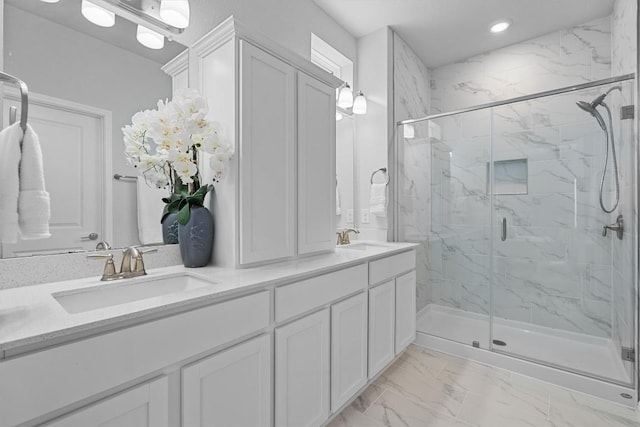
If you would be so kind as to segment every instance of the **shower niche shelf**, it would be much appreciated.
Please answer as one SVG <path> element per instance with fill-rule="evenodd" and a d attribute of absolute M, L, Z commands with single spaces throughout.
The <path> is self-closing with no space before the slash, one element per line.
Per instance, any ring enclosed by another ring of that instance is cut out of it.
<path fill-rule="evenodd" d="M 513 159 L 493 161 L 493 195 L 517 195 L 528 194 L 528 160 L 525 158 L 521 159 Z M 486 191 L 489 195 L 491 182 L 490 175 L 490 163 L 487 161 L 487 187 Z"/>

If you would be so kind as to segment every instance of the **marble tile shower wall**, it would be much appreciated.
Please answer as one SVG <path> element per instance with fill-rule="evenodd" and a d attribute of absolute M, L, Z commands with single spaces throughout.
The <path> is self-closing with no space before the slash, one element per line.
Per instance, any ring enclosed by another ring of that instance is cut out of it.
<path fill-rule="evenodd" d="M 417 276 L 417 305 L 418 311 L 429 303 L 431 293 L 427 278 L 427 261 L 424 242 L 430 231 L 431 213 L 430 170 L 425 165 L 431 164 L 431 152 L 428 140 L 418 134 L 416 138 L 398 146 L 398 174 L 402 176 L 399 201 L 400 240 L 422 243 L 418 250 L 418 267 L 421 272 Z M 431 78 L 430 72 L 409 46 L 397 33 L 393 34 L 394 49 L 394 121 L 424 117 L 429 114 L 431 96 L 429 82 Z"/>
<path fill-rule="evenodd" d="M 611 77 L 611 17 L 605 17 L 590 22 L 466 59 L 462 61 L 432 69 L 433 86 L 432 93 L 432 113 L 443 112 L 505 99 L 605 78 Z"/>
<path fill-rule="evenodd" d="M 629 302 L 628 294 L 612 291 L 612 239 L 602 239 L 601 226 L 611 219 L 599 211 L 597 197 L 599 169 L 602 163 L 601 132 L 595 121 L 575 107 L 576 95 L 502 107 L 493 111 L 494 160 L 527 159 L 529 171 L 529 194 L 496 196 L 495 224 L 504 216 L 509 222 L 510 239 L 494 248 L 494 313 L 500 317 L 604 337 L 612 337 L 615 322 L 624 320 L 624 314 L 614 318 L 614 298 Z M 489 248 L 491 212 L 487 190 L 486 166 L 489 159 L 490 119 L 477 113 L 438 120 L 444 137 L 438 142 L 424 138 L 404 141 L 405 194 L 401 198 L 401 229 L 408 240 L 424 242 L 424 264 L 419 266 L 419 281 L 428 283 L 418 300 L 418 310 L 432 302 L 483 314 L 489 314 L 490 253 Z M 607 17 L 532 40 L 432 70 L 432 113 L 440 112 L 604 78 L 611 76 L 611 18 Z M 430 217 L 419 212 L 430 196 L 431 202 Z M 580 99 L 590 100 L 599 93 L 595 90 L 580 94 Z M 416 135 L 428 135 L 426 125 L 416 125 Z M 431 192 L 417 194 L 420 186 L 431 185 Z M 628 325 L 619 325 L 619 330 L 629 330 Z M 633 159 L 629 152 L 618 155 Z M 608 190 L 606 200 L 613 199 Z"/>
<path fill-rule="evenodd" d="M 612 277 L 613 287 L 613 339 L 617 347 L 633 347 L 634 342 L 633 331 L 633 303 L 636 299 L 636 270 L 634 261 L 637 257 L 638 237 L 637 222 L 637 204 L 635 188 L 637 188 L 637 166 L 635 161 L 637 145 L 632 142 L 637 141 L 632 120 L 621 123 L 621 139 L 619 144 L 621 153 L 632 153 L 632 155 L 620 157 L 621 198 L 619 212 L 625 217 L 625 236 L 622 241 L 614 240 L 613 245 Z M 622 75 L 636 72 L 637 47 L 636 42 L 636 0 L 616 0 L 612 15 L 612 75 Z M 634 96 L 631 88 L 622 92 L 621 105 L 633 105 Z M 625 361 L 625 368 L 630 378 L 633 376 L 633 364 Z"/>

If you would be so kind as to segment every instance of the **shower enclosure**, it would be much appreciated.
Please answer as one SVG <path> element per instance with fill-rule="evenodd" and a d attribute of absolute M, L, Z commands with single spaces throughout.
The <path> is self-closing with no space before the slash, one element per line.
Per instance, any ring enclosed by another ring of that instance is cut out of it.
<path fill-rule="evenodd" d="M 560 369 L 626 387 L 635 387 L 637 232 L 637 166 L 633 110 L 635 83 L 633 74 L 400 123 L 397 129 L 397 151 L 395 232 L 398 240 L 418 242 L 418 332 Z M 597 118 L 605 104 L 611 110 L 612 120 Z"/>

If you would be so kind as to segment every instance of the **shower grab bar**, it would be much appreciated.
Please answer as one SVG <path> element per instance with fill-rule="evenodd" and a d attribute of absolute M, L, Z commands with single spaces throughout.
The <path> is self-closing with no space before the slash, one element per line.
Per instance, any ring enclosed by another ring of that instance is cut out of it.
<path fill-rule="evenodd" d="M 395 125 L 404 125 L 451 116 L 474 111 L 492 108 L 535 99 L 596 87 L 634 79 L 636 75 L 633 73 L 623 75 L 580 84 L 551 90 L 509 99 L 465 108 L 448 112 L 431 115 L 420 118 L 398 121 Z"/>
<path fill-rule="evenodd" d="M 501 222 L 502 225 L 501 230 L 501 241 L 506 241 L 507 237 L 507 219 L 503 217 L 502 221 Z"/>

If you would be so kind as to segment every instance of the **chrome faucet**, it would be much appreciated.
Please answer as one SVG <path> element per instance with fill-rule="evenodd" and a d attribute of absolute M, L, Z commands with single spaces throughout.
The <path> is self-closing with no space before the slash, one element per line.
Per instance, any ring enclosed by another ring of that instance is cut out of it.
<path fill-rule="evenodd" d="M 359 234 L 359 231 L 358 231 L 354 229 L 346 229 L 344 230 L 336 233 L 337 235 L 337 245 L 347 245 L 351 243 L 350 241 L 350 237 L 349 233 L 352 232 Z"/>
<path fill-rule="evenodd" d="M 147 274 L 145 269 L 142 254 L 152 252 L 157 252 L 157 248 L 154 248 L 142 251 L 137 248 L 132 246 L 127 248 L 123 251 L 123 255 L 120 269 L 120 273 L 116 270 L 112 253 L 102 254 L 90 254 L 86 257 L 91 258 L 107 259 L 106 260 L 101 281 L 109 281 L 127 278 L 142 276 Z"/>
<path fill-rule="evenodd" d="M 623 215 L 618 215 L 617 219 L 616 217 L 616 222 L 612 224 L 603 226 L 602 236 L 606 236 L 607 235 L 607 231 L 610 230 L 615 231 L 618 239 L 622 240 L 623 237 L 624 227 Z"/>

